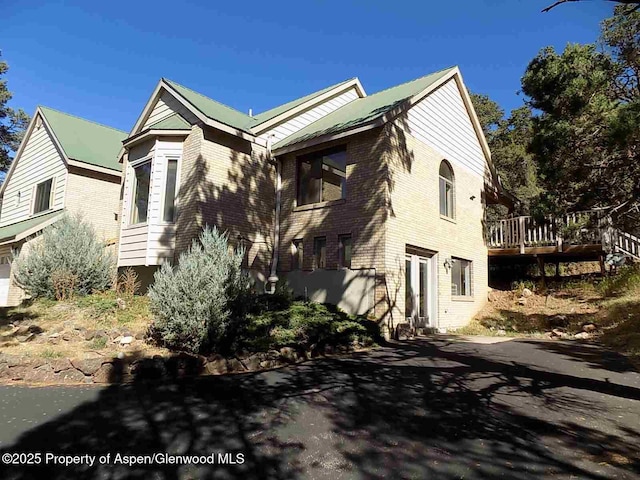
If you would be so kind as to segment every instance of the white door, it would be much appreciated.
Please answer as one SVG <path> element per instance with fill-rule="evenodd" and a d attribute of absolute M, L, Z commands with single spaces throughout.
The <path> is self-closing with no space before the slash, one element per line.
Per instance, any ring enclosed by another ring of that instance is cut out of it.
<path fill-rule="evenodd" d="M 435 256 L 425 257 L 427 256 L 411 255 L 407 254 L 405 260 L 405 316 L 410 325 L 415 328 L 436 327 L 436 307 L 437 284 L 435 276 Z"/>
<path fill-rule="evenodd" d="M 3 262 L 4 263 L 0 263 L 0 306 L 7 306 L 8 300 L 10 280 L 10 276 L 11 266 L 7 261 L 7 263 Z"/>

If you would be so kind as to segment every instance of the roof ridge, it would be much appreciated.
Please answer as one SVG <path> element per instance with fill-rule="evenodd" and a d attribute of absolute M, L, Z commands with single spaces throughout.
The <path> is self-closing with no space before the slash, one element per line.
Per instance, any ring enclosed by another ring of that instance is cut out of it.
<path fill-rule="evenodd" d="M 121 133 L 128 134 L 126 131 L 107 125 L 91 120 L 72 114 L 40 104 L 38 106 L 39 109 L 49 110 L 70 117 L 96 125 L 102 127 L 117 131 Z"/>
<path fill-rule="evenodd" d="M 391 86 L 384 89 L 371 94 L 364 98 L 369 98 L 385 92 L 392 89 L 423 79 L 430 76 L 439 74 L 444 72 L 448 70 L 452 70 L 458 66 L 454 65 L 449 67 L 415 78 L 396 85 Z"/>
<path fill-rule="evenodd" d="M 245 116 L 249 119 L 253 118 L 247 114 L 235 108 L 221 102 L 205 95 L 190 88 L 172 80 L 166 77 L 162 77 L 162 80 L 169 82 L 170 84 L 174 84 L 192 92 L 195 94 L 205 98 L 219 105 L 234 111 L 240 114 Z"/>

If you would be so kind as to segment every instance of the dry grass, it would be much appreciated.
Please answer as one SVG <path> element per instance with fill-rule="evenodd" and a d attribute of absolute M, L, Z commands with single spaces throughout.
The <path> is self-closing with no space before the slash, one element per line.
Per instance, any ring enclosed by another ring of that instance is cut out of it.
<path fill-rule="evenodd" d="M 3 353 L 18 355 L 38 356 L 44 358 L 80 358 L 94 356 L 115 356 L 128 350 L 135 350 L 137 354 L 146 355 L 165 354 L 169 351 L 146 343 L 144 339 L 151 321 L 147 296 L 136 296 L 126 301 L 122 309 L 122 302 L 117 299 L 115 292 L 96 294 L 64 301 L 39 300 L 30 305 L 5 309 L 0 312 L 0 347 Z M 42 330 L 29 341 L 19 341 L 18 328 L 32 326 Z M 125 335 L 137 337 L 131 345 L 123 346 L 115 339 Z M 98 336 L 87 340 L 87 332 L 104 332 L 105 336 Z"/>
<path fill-rule="evenodd" d="M 524 305 L 519 304 L 522 288 L 516 285 L 514 291 L 505 291 L 493 290 L 490 295 L 490 302 L 467 326 L 454 333 L 469 335 L 485 335 L 543 337 L 553 328 L 560 327 L 569 335 L 581 332 L 584 324 L 593 323 L 599 328 L 591 340 L 600 342 L 615 350 L 628 356 L 640 368 L 640 287 L 637 274 L 632 274 L 622 282 L 620 278 L 602 281 L 592 278 L 587 280 L 552 283 L 547 290 L 539 291 L 527 298 Z M 612 282 L 617 288 L 611 288 Z"/>

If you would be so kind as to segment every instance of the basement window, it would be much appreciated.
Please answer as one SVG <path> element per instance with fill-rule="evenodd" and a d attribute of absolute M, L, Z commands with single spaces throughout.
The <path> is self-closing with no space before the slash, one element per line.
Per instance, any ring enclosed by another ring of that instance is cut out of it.
<path fill-rule="evenodd" d="M 299 157 L 297 161 L 297 176 L 298 180 L 297 189 L 297 206 L 342 199 L 346 198 L 346 146 L 315 152 Z"/>
<path fill-rule="evenodd" d="M 303 270 L 303 239 L 297 239 L 292 241 L 292 270 Z"/>
<path fill-rule="evenodd" d="M 352 247 L 352 239 L 350 234 L 347 235 L 341 235 L 338 237 L 339 243 L 338 260 L 338 264 L 339 268 L 344 268 L 351 269 Z"/>
<path fill-rule="evenodd" d="M 134 172 L 133 185 L 131 219 L 130 224 L 144 223 L 147 221 L 151 171 L 151 162 L 148 161 L 133 168 Z"/>
<path fill-rule="evenodd" d="M 326 237 L 314 237 L 313 254 L 313 269 L 326 269 Z"/>

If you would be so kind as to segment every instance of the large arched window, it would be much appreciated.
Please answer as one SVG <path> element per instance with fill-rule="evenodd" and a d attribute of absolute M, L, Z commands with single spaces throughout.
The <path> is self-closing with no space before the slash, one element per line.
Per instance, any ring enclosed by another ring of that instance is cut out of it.
<path fill-rule="evenodd" d="M 440 215 L 453 219 L 455 216 L 455 183 L 453 171 L 450 164 L 445 160 L 443 160 L 440 165 L 439 172 L 439 195 Z"/>

